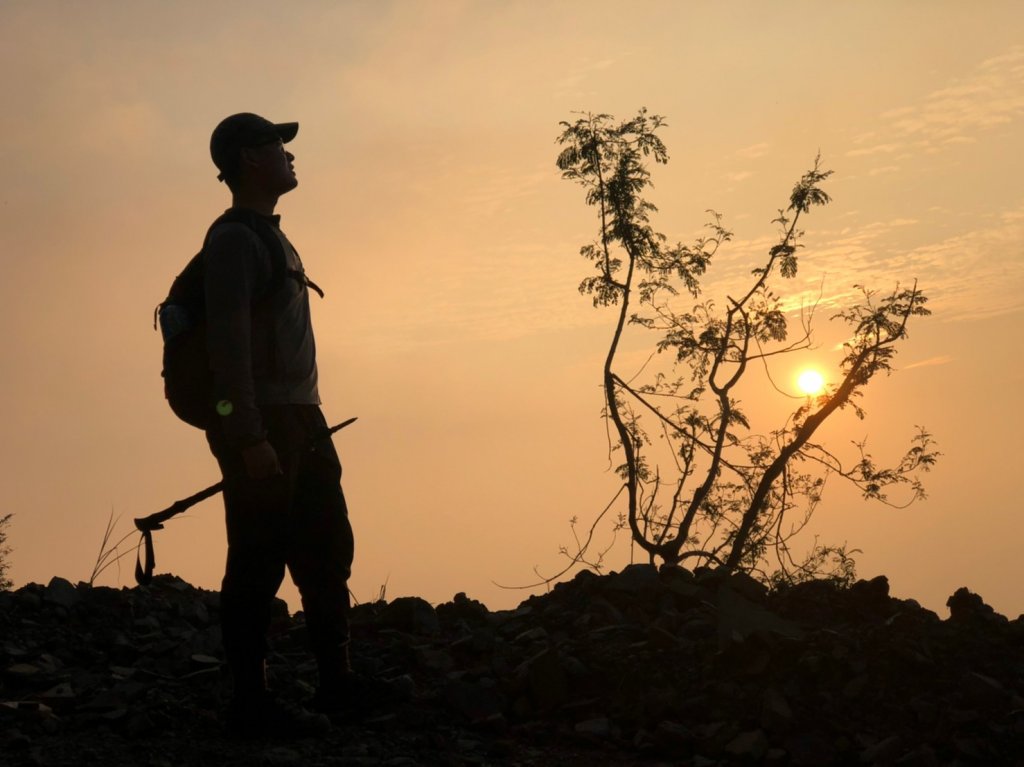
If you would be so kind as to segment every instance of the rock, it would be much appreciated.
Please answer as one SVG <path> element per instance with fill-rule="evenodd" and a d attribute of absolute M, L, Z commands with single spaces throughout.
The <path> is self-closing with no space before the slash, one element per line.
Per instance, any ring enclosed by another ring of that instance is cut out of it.
<path fill-rule="evenodd" d="M 574 731 L 579 735 L 600 739 L 608 739 L 612 734 L 612 727 L 611 722 L 606 716 L 587 720 L 577 723 L 574 727 Z"/>
<path fill-rule="evenodd" d="M 892 735 L 877 742 L 862 751 L 860 755 L 860 763 L 865 764 L 872 765 L 880 763 L 891 763 L 903 750 L 903 746 L 901 738 L 897 735 Z"/>
<path fill-rule="evenodd" d="M 791 763 L 796 767 L 818 767 L 831 764 L 843 764 L 844 762 L 838 760 L 834 743 L 829 739 L 819 732 L 812 731 L 796 734 L 787 738 L 783 741 L 784 747 L 790 757 Z"/>
<path fill-rule="evenodd" d="M 859 602 L 866 605 L 880 606 L 888 603 L 890 590 L 889 582 L 886 576 L 881 575 L 868 580 L 859 580 L 850 587 L 850 594 Z"/>
<path fill-rule="evenodd" d="M 634 594 L 651 591 L 657 588 L 659 584 L 658 569 L 652 564 L 632 564 L 627 566 L 619 573 L 611 573 L 608 577 L 605 588 L 610 591 Z"/>
<path fill-rule="evenodd" d="M 162 627 L 161 622 L 158 616 L 154 615 L 148 615 L 136 619 L 133 624 L 135 629 L 143 633 L 158 632 Z"/>
<path fill-rule="evenodd" d="M 783 731 L 792 725 L 794 718 L 793 711 L 783 694 L 775 688 L 767 688 L 762 697 L 761 713 L 760 720 L 763 727 L 770 731 Z"/>
<path fill-rule="evenodd" d="M 490 612 L 482 602 L 468 598 L 465 593 L 461 592 L 456 594 L 451 602 L 439 605 L 436 609 L 439 620 L 451 624 L 461 621 L 471 626 L 476 626 L 488 623 L 491 616 Z"/>
<path fill-rule="evenodd" d="M 690 728 L 683 724 L 671 721 L 660 721 L 657 726 L 653 736 L 655 741 L 665 750 L 673 751 L 692 744 L 694 735 Z"/>
<path fill-rule="evenodd" d="M 153 718 L 146 712 L 141 712 L 133 714 L 129 712 L 126 716 L 122 731 L 126 737 L 136 739 L 157 734 L 158 728 Z"/>
<path fill-rule="evenodd" d="M 74 585 L 65 579 L 55 576 L 50 581 L 46 588 L 43 598 L 48 603 L 59 605 L 66 609 L 70 609 L 78 603 L 80 599 L 79 594 Z"/>
<path fill-rule="evenodd" d="M 517 670 L 518 676 L 524 680 L 536 709 L 543 712 L 552 710 L 566 701 L 568 694 L 568 680 L 557 653 L 552 649 L 546 649 L 527 659 Z"/>
<path fill-rule="evenodd" d="M 52 717 L 53 713 L 51 707 L 36 701 L 4 701 L 0 703 L 0 716 L 7 716 L 24 721 L 27 719 L 43 719 Z"/>
<path fill-rule="evenodd" d="M 965 587 L 960 587 L 947 601 L 947 606 L 950 610 L 950 620 L 963 623 L 978 622 L 1006 622 L 1007 620 L 1004 616 L 998 615 L 993 608 L 986 604 L 980 596 L 970 591 Z"/>
<path fill-rule="evenodd" d="M 14 752 L 20 751 L 28 748 L 32 744 L 32 739 L 26 734 L 18 729 L 12 729 L 3 734 L 3 742 L 7 750 Z"/>
<path fill-rule="evenodd" d="M 49 653 L 41 653 L 35 658 L 35 663 L 43 674 L 50 675 L 56 674 L 58 670 L 62 668 L 64 664 L 60 659 Z"/>
<path fill-rule="evenodd" d="M 28 663 L 17 663 L 7 667 L 4 671 L 5 675 L 16 680 L 27 680 L 39 675 L 41 670 L 39 666 Z"/>
<path fill-rule="evenodd" d="M 462 680 L 454 680 L 449 682 L 445 688 L 445 698 L 449 705 L 457 711 L 467 720 L 472 723 L 481 723 L 492 719 L 502 713 L 504 706 L 503 700 L 493 680 L 481 680 L 477 682 L 473 682 Z"/>
<path fill-rule="evenodd" d="M 16 606 L 29 610 L 39 607 L 42 603 L 43 599 L 40 593 L 30 587 L 34 586 L 40 591 L 43 589 L 36 584 L 31 584 L 21 589 L 15 594 Z"/>
<path fill-rule="evenodd" d="M 304 761 L 303 754 L 298 750 L 291 748 L 282 746 L 278 746 L 265 752 L 263 756 L 263 763 L 269 767 L 287 767 L 300 764 Z"/>
<path fill-rule="evenodd" d="M 200 628 L 207 627 L 210 623 L 210 614 L 207 605 L 202 601 L 194 601 L 184 613 L 184 617 L 196 626 Z"/>
<path fill-rule="evenodd" d="M 662 567 L 660 571 L 662 586 L 673 595 L 676 605 L 679 609 L 686 610 L 699 605 L 706 596 L 705 590 L 697 584 L 694 575 L 683 567 L 666 565 Z"/>
<path fill-rule="evenodd" d="M 12 731 L 29 761 L 36 752 L 51 765 L 100 764 L 110 767 L 159 767 L 174 764 L 300 764 L 317 767 L 399 764 L 503 765 L 580 764 L 793 765 L 797 767 L 858 763 L 883 765 L 1014 764 L 1024 732 L 1024 620 L 1009 623 L 966 589 L 953 596 L 946 622 L 909 600 L 893 600 L 882 576 L 849 587 L 811 581 L 765 593 L 758 583 L 732 573 L 642 565 L 605 577 L 588 571 L 511 610 L 494 612 L 462 594 L 436 609 L 413 596 L 354 609 L 352 660 L 359 671 L 392 681 L 384 703 L 359 724 L 343 723 L 319 740 L 249 746 L 221 741 L 219 717 L 230 692 L 219 628 L 219 596 L 169 576 L 158 576 L 148 588 L 115 589 L 63 583 L 31 584 L 0 596 L 0 754 L 7 755 Z M 290 616 L 275 602 L 268 660 L 270 679 L 282 700 L 297 705 L 311 696 L 318 682 L 303 615 Z"/>
<path fill-rule="evenodd" d="M 394 600 L 385 607 L 379 617 L 379 624 L 391 628 L 408 633 L 434 635 L 440 632 L 440 623 L 433 607 L 423 599 L 416 597 L 402 597 Z"/>
<path fill-rule="evenodd" d="M 39 698 L 52 707 L 57 708 L 64 704 L 72 702 L 77 698 L 75 691 L 70 684 L 66 682 L 62 682 L 40 694 Z"/>
<path fill-rule="evenodd" d="M 997 680 L 976 672 L 970 672 L 962 677 L 960 690 L 972 705 L 984 708 L 1000 706 L 1008 702 L 1010 695 L 1006 688 Z"/>
<path fill-rule="evenodd" d="M 802 630 L 795 624 L 776 615 L 765 608 L 755 604 L 734 591 L 730 585 L 725 585 L 718 590 L 716 603 L 718 610 L 718 628 L 720 644 L 742 640 L 755 633 L 775 633 L 793 639 L 801 639 L 804 635 Z"/>
<path fill-rule="evenodd" d="M 518 644 L 527 644 L 545 641 L 548 637 L 548 632 L 542 627 L 534 627 L 518 634 L 513 641 Z"/>
<path fill-rule="evenodd" d="M 928 744 L 923 744 L 907 752 L 895 760 L 893 764 L 899 767 L 940 767 L 940 763 L 933 747 Z"/>
<path fill-rule="evenodd" d="M 742 732 L 731 740 L 725 747 L 725 752 L 733 756 L 749 760 L 759 760 L 768 752 L 769 742 L 765 734 L 761 729 Z"/>
<path fill-rule="evenodd" d="M 744 598 L 755 603 L 758 603 L 763 601 L 768 592 L 767 586 L 763 583 L 755 579 L 748 574 L 741 572 L 737 572 L 730 575 L 724 583 L 725 586 Z"/>

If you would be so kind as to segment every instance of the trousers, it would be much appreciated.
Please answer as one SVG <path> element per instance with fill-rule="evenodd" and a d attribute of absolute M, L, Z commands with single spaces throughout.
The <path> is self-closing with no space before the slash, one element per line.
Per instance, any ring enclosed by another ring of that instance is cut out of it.
<path fill-rule="evenodd" d="M 354 539 L 341 483 L 342 466 L 330 437 L 315 439 L 328 425 L 317 405 L 273 405 L 260 407 L 268 440 L 277 452 L 283 474 L 255 481 L 247 476 L 240 450 L 230 446 L 217 430 L 207 431 L 207 439 L 223 475 L 228 551 L 221 595 L 221 619 L 225 656 L 237 689 L 261 685 L 273 602 L 287 569 L 300 593 L 311 649 L 321 667 L 334 665 L 347 648 L 349 637 L 348 615 L 350 604 L 348 585 L 354 553 Z"/>

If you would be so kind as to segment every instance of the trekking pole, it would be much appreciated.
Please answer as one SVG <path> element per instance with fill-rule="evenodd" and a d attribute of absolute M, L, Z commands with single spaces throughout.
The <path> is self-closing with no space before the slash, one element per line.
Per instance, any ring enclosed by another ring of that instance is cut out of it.
<path fill-rule="evenodd" d="M 224 483 L 221 481 L 183 499 L 177 501 L 162 511 L 134 520 L 135 527 L 143 534 L 140 543 L 144 548 L 144 565 L 137 550 L 135 575 L 138 585 L 145 585 L 151 582 L 155 561 L 155 556 L 152 535 L 153 531 L 163 529 L 163 523 L 198 503 L 223 491 Z M 311 449 L 316 442 L 330 437 L 338 431 L 355 422 L 357 418 L 353 417 L 318 433 L 311 438 L 308 445 Z"/>

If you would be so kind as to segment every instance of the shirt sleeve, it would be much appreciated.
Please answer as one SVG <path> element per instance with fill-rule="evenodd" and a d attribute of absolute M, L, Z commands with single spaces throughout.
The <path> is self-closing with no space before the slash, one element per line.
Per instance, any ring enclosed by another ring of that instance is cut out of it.
<path fill-rule="evenodd" d="M 258 442 L 266 437 L 261 415 L 256 404 L 252 365 L 252 303 L 260 288 L 269 278 L 270 267 L 269 258 L 255 233 L 242 224 L 227 223 L 215 228 L 204 251 L 205 299 L 207 326 L 207 348 L 211 369 L 214 375 L 214 398 L 221 427 L 230 444 L 241 447 Z"/>

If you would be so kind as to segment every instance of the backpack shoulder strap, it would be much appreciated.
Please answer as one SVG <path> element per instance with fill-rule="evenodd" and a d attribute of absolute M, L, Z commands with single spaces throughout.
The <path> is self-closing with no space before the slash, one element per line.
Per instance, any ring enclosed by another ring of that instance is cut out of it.
<path fill-rule="evenodd" d="M 230 209 L 213 222 L 204 241 L 204 249 L 214 228 L 220 224 L 231 222 L 247 225 L 261 240 L 271 255 L 271 276 L 261 298 L 269 296 L 288 278 L 293 278 L 315 292 L 323 299 L 324 291 L 304 273 L 302 269 L 289 269 L 283 242 L 279 232 L 264 218 L 253 211 L 242 209 Z"/>
<path fill-rule="evenodd" d="M 241 209 L 230 209 L 215 220 L 211 225 L 204 240 L 204 251 L 214 229 L 219 225 L 225 223 L 239 223 L 245 225 L 256 234 L 267 249 L 270 255 L 271 267 L 271 275 L 263 294 L 263 298 L 274 292 L 287 276 L 287 259 L 282 242 L 270 224 L 258 214 L 253 211 Z"/>
<path fill-rule="evenodd" d="M 254 231 L 268 249 L 271 259 L 271 277 L 262 297 L 272 293 L 283 280 L 287 272 L 285 254 L 281 244 L 269 225 L 256 214 L 250 211 L 231 209 L 215 219 L 209 227 L 204 237 L 201 249 L 189 261 L 182 271 L 177 275 L 165 300 L 156 306 L 154 313 L 154 329 L 158 328 L 158 318 L 162 308 L 167 304 L 187 305 L 197 314 L 203 315 L 202 285 L 204 277 L 203 256 L 214 230 L 221 224 L 234 222 L 243 224 Z"/>

